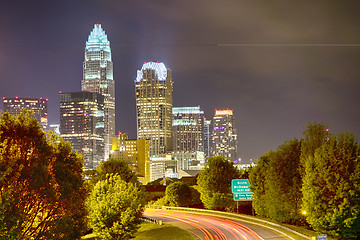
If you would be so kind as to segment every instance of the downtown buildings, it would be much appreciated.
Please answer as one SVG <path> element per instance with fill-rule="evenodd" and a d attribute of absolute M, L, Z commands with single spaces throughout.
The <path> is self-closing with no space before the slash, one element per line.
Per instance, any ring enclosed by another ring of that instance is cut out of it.
<path fill-rule="evenodd" d="M 3 97 L 4 112 L 8 112 L 13 115 L 19 115 L 22 109 L 30 110 L 34 116 L 40 124 L 40 125 L 43 130 L 47 130 L 48 126 L 47 109 L 47 105 L 48 99 L 40 98 L 19 97 L 15 97 L 11 98 Z"/>
<path fill-rule="evenodd" d="M 92 169 L 96 168 L 100 161 L 108 159 L 111 146 L 112 138 L 115 134 L 115 83 L 113 79 L 113 65 L 111 55 L 110 43 L 105 32 L 102 28 L 100 24 L 95 24 L 93 29 L 88 37 L 85 47 L 83 67 L 83 78 L 81 82 L 81 88 L 82 92 L 60 93 L 60 132 L 62 137 L 72 143 L 73 148 L 84 156 L 83 161 L 86 169 Z"/>
<path fill-rule="evenodd" d="M 102 94 L 104 97 L 104 102 L 105 142 L 104 148 L 105 148 L 104 160 L 108 159 L 111 146 L 112 138 L 115 134 L 115 82 L 113 78 L 113 65 L 112 61 L 110 43 L 104 30 L 102 29 L 101 24 L 95 24 L 93 29 L 88 38 L 88 41 L 86 42 L 83 67 L 83 78 L 81 84 L 81 90 L 94 92 Z"/>
<path fill-rule="evenodd" d="M 152 165 L 150 173 L 153 179 L 160 177 L 165 173 L 170 175 L 181 169 L 193 169 L 203 165 L 207 157 L 214 155 L 222 155 L 234 159 L 236 147 L 223 147 L 219 147 L 218 138 L 213 138 L 213 133 L 221 139 L 217 128 L 211 124 L 218 124 L 214 117 L 212 123 L 204 118 L 204 112 L 198 107 L 183 107 L 173 108 L 173 86 L 171 70 L 166 68 L 164 63 L 154 62 L 147 62 L 137 72 L 135 82 L 136 114 L 137 140 L 146 140 L 149 147 L 149 154 Z M 95 168 L 101 160 L 106 160 L 110 153 L 112 138 L 115 134 L 115 82 L 113 76 L 113 67 L 110 44 L 107 36 L 100 24 L 95 24 L 88 37 L 84 50 L 83 77 L 81 81 L 81 91 L 60 93 L 61 104 L 60 109 L 60 132 L 61 136 L 72 143 L 75 150 L 84 155 L 84 164 L 87 169 Z M 21 98 L 15 99 L 4 98 L 4 104 L 24 104 L 28 101 L 21 102 Z M 41 103 L 41 108 L 46 108 L 46 99 L 32 99 L 30 104 Z M 45 130 L 47 124 L 47 113 L 38 118 Z M 144 162 L 129 157 L 129 162 Z M 227 149 L 233 153 L 226 154 Z M 59 129 L 55 125 L 53 129 Z M 227 142 L 233 144 L 232 140 Z"/>
<path fill-rule="evenodd" d="M 110 152 L 110 157 L 123 160 L 127 162 L 128 166 L 135 172 L 138 178 L 141 183 L 146 184 L 151 181 L 150 164 L 150 140 L 144 139 L 128 139 L 127 133 L 120 133 L 119 135 L 112 138 L 112 149 Z"/>

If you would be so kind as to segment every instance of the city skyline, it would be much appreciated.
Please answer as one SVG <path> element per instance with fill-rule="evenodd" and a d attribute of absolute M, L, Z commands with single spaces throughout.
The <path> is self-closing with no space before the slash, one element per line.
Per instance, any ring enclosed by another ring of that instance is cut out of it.
<path fill-rule="evenodd" d="M 59 123 L 59 91 L 68 92 L 81 90 L 82 66 L 84 59 L 84 43 L 95 23 L 102 24 L 111 42 L 116 86 L 116 132 L 127 132 L 130 138 L 136 138 L 136 111 L 134 81 L 138 70 L 144 62 L 159 61 L 171 69 L 174 86 L 174 107 L 200 105 L 207 119 L 212 119 L 216 109 L 234 109 L 239 142 L 238 147 L 239 157 L 246 161 L 259 158 L 263 154 L 278 147 L 282 143 L 295 137 L 301 138 L 305 127 L 311 122 L 325 122 L 333 133 L 349 131 L 359 138 L 360 134 L 359 120 L 360 114 L 358 110 L 360 80 L 360 33 L 357 26 L 360 19 L 356 11 L 359 3 L 350 1 L 342 4 L 329 1 L 319 1 L 315 3 L 290 3 L 279 1 L 258 4 L 246 1 L 209 2 L 205 1 L 188 2 L 138 1 L 125 2 L 113 1 L 80 1 L 75 2 L 69 1 L 57 2 L 39 1 L 31 2 L 23 1 L 0 3 L 0 25 L 2 32 L 0 39 L 0 97 L 48 97 L 48 112 L 49 124 Z"/>

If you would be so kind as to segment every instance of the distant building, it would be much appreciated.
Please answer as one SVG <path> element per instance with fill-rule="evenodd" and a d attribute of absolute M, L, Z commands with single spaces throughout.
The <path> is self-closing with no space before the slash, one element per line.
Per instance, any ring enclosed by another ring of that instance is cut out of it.
<path fill-rule="evenodd" d="M 146 184 L 151 181 L 150 170 L 150 141 L 145 139 L 138 139 L 132 140 L 127 139 L 127 134 L 125 133 L 112 138 L 112 150 L 110 153 L 110 157 L 117 159 L 125 160 L 128 164 L 131 169 L 136 173 L 140 181 L 144 184 Z"/>
<path fill-rule="evenodd" d="M 238 163 L 233 165 L 235 166 L 235 167 L 240 170 L 247 170 L 251 168 L 256 166 L 258 164 L 254 163 L 250 163 L 244 164 Z"/>
<path fill-rule="evenodd" d="M 183 180 L 184 178 L 195 177 L 196 177 L 196 175 L 200 173 L 200 170 L 179 170 L 179 173 L 178 178 Z"/>
<path fill-rule="evenodd" d="M 212 122 L 212 155 L 221 156 L 225 157 L 232 161 L 235 161 L 237 153 L 237 132 L 235 126 L 235 121 L 233 113 L 233 110 L 225 109 L 227 110 L 215 110 L 215 115 Z"/>
<path fill-rule="evenodd" d="M 211 134 L 212 133 L 211 128 L 211 120 L 204 119 L 204 129 L 203 127 L 204 134 L 203 132 L 204 140 L 204 152 L 205 162 L 207 158 L 211 156 L 211 145 L 212 141 Z"/>
<path fill-rule="evenodd" d="M 204 143 L 203 139 L 204 129 L 204 112 L 200 110 L 200 106 L 196 107 L 175 107 L 172 109 L 173 115 L 173 121 L 172 125 L 173 131 L 173 157 L 177 163 L 177 170 L 186 170 L 194 168 L 198 168 L 204 165 Z"/>
<path fill-rule="evenodd" d="M 150 181 L 153 181 L 158 179 L 167 177 L 170 178 L 178 178 L 178 174 L 174 171 L 176 167 L 171 154 L 162 154 L 157 157 L 155 156 L 150 157 Z"/>
<path fill-rule="evenodd" d="M 83 65 L 83 78 L 81 84 L 81 89 L 86 92 L 90 91 L 102 94 L 104 97 L 104 108 L 105 136 L 104 134 L 105 142 L 105 151 L 104 155 L 107 160 L 111 146 L 112 138 L 115 134 L 115 82 L 113 78 L 113 64 L 111 56 L 111 52 L 110 43 L 104 30 L 102 29 L 101 24 L 95 24 L 93 29 L 90 34 L 86 43 L 85 50 L 85 59 Z"/>
<path fill-rule="evenodd" d="M 60 135 L 60 124 L 50 124 L 49 129 L 50 130 L 51 130 L 55 133 L 59 135 Z"/>
<path fill-rule="evenodd" d="M 158 157 L 171 151 L 172 149 L 172 117 L 173 95 L 173 84 L 170 69 L 167 69 L 163 63 L 151 62 L 144 63 L 141 69 L 137 71 L 137 77 L 135 81 L 137 124 L 137 139 L 149 139 L 151 144 L 150 149 L 150 155 Z"/>
<path fill-rule="evenodd" d="M 94 169 L 97 167 L 101 160 L 104 160 L 104 95 L 94 92 L 73 92 L 71 93 L 60 93 L 60 130 L 61 136 L 65 141 L 69 141 L 74 149 L 83 155 L 83 161 L 85 169 Z"/>
<path fill-rule="evenodd" d="M 8 112 L 13 115 L 16 116 L 20 114 L 21 110 L 23 108 L 31 111 L 34 115 L 34 116 L 40 124 L 40 125 L 43 130 L 47 130 L 48 125 L 47 110 L 47 105 L 48 99 L 40 98 L 18 97 L 9 98 L 3 97 L 4 111 L 4 112 Z"/>

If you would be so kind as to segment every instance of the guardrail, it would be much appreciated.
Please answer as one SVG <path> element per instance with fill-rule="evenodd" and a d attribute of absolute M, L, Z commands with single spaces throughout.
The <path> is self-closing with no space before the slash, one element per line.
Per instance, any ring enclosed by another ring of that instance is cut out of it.
<path fill-rule="evenodd" d="M 279 232 L 290 238 L 295 240 L 296 239 L 289 235 L 295 235 L 299 240 L 299 237 L 303 239 L 311 239 L 311 237 L 298 232 L 294 230 L 279 224 L 262 219 L 247 215 L 243 214 L 237 214 L 211 210 L 193 208 L 175 207 L 165 206 L 149 205 L 145 206 L 148 208 L 156 209 L 171 210 L 186 211 L 210 214 L 210 215 L 223 216 L 230 217 L 234 219 L 237 219 L 253 224 L 268 228 L 275 231 Z"/>
<path fill-rule="evenodd" d="M 151 223 L 161 225 L 164 223 L 160 220 L 156 220 L 151 218 L 145 217 L 140 217 L 140 220 Z"/>

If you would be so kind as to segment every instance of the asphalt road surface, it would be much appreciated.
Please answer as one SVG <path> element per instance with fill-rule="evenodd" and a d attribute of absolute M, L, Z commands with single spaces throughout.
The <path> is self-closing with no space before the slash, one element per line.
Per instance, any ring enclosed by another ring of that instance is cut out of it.
<path fill-rule="evenodd" d="M 240 220 L 228 219 L 213 216 L 191 213 L 180 211 L 152 209 L 147 209 L 143 216 L 158 220 L 180 227 L 192 233 L 196 239 L 209 240 L 252 240 L 269 239 L 273 240 L 290 239 L 285 236 L 277 232 L 255 225 L 241 222 Z"/>

